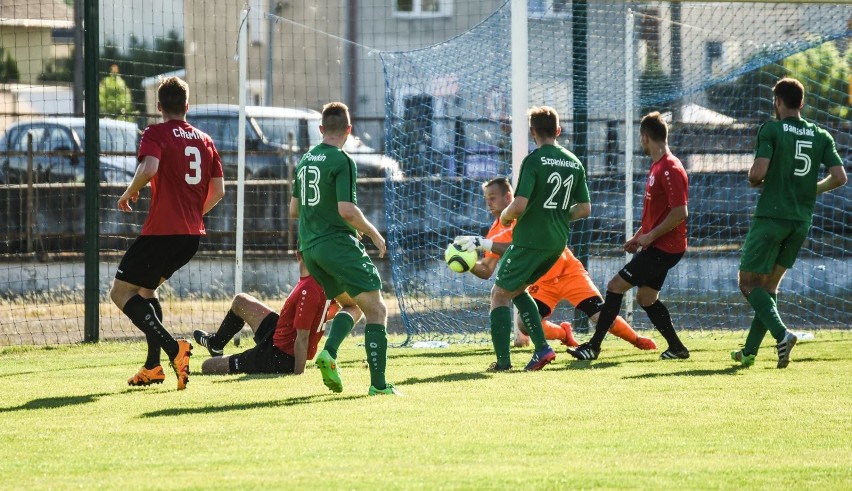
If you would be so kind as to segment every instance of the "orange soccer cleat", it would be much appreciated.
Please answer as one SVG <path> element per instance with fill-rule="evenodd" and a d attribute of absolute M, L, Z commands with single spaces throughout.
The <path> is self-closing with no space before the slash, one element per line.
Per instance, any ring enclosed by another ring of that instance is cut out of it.
<path fill-rule="evenodd" d="M 181 390 L 185 389 L 188 382 L 190 371 L 189 365 L 192 348 L 191 342 L 181 339 L 177 340 L 178 346 L 178 353 L 172 361 L 171 366 L 174 370 L 177 377 L 177 389 Z"/>
<path fill-rule="evenodd" d="M 638 336 L 636 340 L 632 344 L 637 348 L 641 350 L 656 350 L 657 346 L 653 339 L 648 337 Z"/>
<path fill-rule="evenodd" d="M 573 335 L 572 326 L 568 321 L 560 323 L 560 327 L 564 330 L 565 334 L 563 339 L 561 341 L 563 345 L 570 347 L 576 347 L 580 345 L 576 340 Z"/>
<path fill-rule="evenodd" d="M 131 386 L 145 386 L 153 384 L 162 384 L 165 378 L 164 372 L 162 366 L 158 365 L 151 369 L 147 369 L 143 366 L 134 376 L 128 379 L 127 383 Z"/>

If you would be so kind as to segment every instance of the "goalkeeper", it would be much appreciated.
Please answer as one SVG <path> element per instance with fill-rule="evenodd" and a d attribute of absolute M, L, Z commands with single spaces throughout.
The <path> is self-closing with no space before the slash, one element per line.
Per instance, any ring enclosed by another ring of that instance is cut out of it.
<path fill-rule="evenodd" d="M 603 299 L 580 261 L 566 247 L 562 254 L 550 270 L 527 289 L 538 307 L 545 336 L 549 340 L 558 340 L 567 346 L 579 346 L 573 336 L 570 323 L 564 322 L 558 325 L 551 321 L 550 317 L 559 301 L 564 299 L 586 314 L 595 323 L 603 304 Z M 493 274 L 499 259 L 511 244 L 514 226 L 514 222 L 507 227 L 502 226 L 499 219 L 501 213 L 514 199 L 512 186 L 506 177 L 498 177 L 488 181 L 482 185 L 486 205 L 495 220 L 485 238 L 472 236 L 459 236 L 454 241 L 465 249 L 475 248 L 484 252 L 483 257 L 469 271 L 481 279 L 489 279 Z M 656 345 L 652 338 L 639 336 L 623 318 L 618 316 L 609 332 L 643 350 L 656 350 Z M 520 319 L 516 319 L 517 327 L 526 339 L 527 334 Z M 516 346 L 522 345 L 516 336 Z"/>

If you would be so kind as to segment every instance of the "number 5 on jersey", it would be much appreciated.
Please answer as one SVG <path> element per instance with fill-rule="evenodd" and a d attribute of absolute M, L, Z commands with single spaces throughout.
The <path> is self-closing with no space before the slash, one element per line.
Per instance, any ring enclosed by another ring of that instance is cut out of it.
<path fill-rule="evenodd" d="M 320 201 L 320 191 L 319 187 L 320 177 L 320 172 L 318 168 L 314 166 L 305 166 L 298 170 L 298 178 L 300 182 L 300 186 L 302 191 L 300 197 L 301 205 L 306 206 L 316 206 Z M 309 195 L 309 189 L 311 194 Z"/>

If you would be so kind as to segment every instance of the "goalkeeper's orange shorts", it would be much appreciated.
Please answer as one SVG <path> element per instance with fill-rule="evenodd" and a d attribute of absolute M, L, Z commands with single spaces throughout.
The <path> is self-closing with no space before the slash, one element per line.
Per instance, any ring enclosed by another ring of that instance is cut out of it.
<path fill-rule="evenodd" d="M 538 300 L 548 306 L 552 313 L 560 300 L 564 299 L 576 307 L 581 302 L 592 297 L 602 297 L 581 262 L 566 248 L 566 249 L 554 265 L 550 272 L 529 287 L 528 291 L 534 299 Z"/>

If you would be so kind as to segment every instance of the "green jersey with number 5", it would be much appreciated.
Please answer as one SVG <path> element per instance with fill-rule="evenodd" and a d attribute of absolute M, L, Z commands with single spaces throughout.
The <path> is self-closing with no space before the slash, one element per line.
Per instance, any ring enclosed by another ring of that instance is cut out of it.
<path fill-rule="evenodd" d="M 826 131 L 812 123 L 796 117 L 790 117 L 783 120 L 766 122 L 760 127 L 757 138 L 755 154 L 756 158 L 769 158 L 770 162 L 755 212 L 755 216 L 811 222 L 815 205 L 817 184 L 820 173 L 820 164 L 829 167 L 842 164 L 833 139 Z"/>
<path fill-rule="evenodd" d="M 512 244 L 521 247 L 536 249 L 559 250 L 566 246 L 570 232 L 570 209 L 573 204 L 590 202 L 584 167 L 577 157 L 559 145 L 544 145 L 529 154 L 522 163 L 515 195 L 529 200 L 525 211 L 518 220 L 514 230 Z"/>
<path fill-rule="evenodd" d="M 293 197 L 298 199 L 299 211 L 299 230 L 300 250 L 304 250 L 316 244 L 341 235 L 356 236 L 356 230 L 343 220 L 338 211 L 338 202 L 345 201 L 357 204 L 356 193 L 357 172 L 355 163 L 343 150 L 331 145 L 321 143 L 308 151 L 302 158 L 296 168 L 296 174 L 293 189 Z"/>

